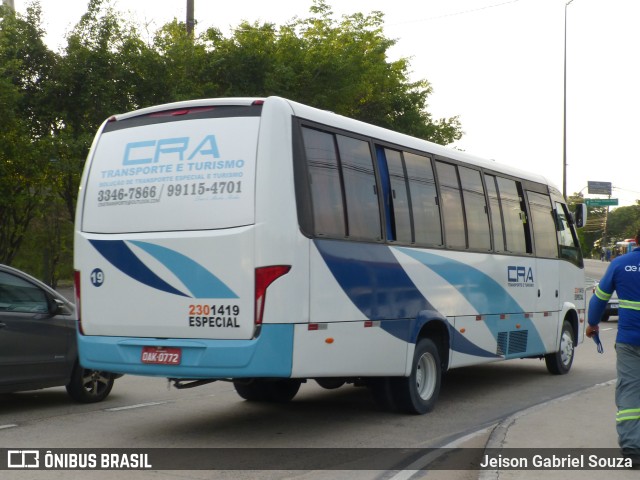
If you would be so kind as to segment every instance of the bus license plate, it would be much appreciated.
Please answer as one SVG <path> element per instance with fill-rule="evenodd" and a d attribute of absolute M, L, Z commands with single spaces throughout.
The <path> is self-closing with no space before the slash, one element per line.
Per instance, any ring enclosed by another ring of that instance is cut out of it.
<path fill-rule="evenodd" d="M 181 348 L 169 348 L 147 347 L 143 347 L 141 355 L 141 362 L 147 364 L 177 365 L 181 363 Z"/>

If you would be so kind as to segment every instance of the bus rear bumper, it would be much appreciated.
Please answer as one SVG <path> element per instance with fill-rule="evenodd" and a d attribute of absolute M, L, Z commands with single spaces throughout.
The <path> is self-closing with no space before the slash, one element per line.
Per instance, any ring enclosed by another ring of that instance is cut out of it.
<path fill-rule="evenodd" d="M 85 368 L 123 374 L 165 377 L 180 379 L 214 379 L 263 377 L 290 378 L 292 369 L 293 338 L 294 324 L 263 324 L 259 337 L 249 340 L 170 339 L 165 339 L 78 335 L 78 343 L 80 363 Z M 143 347 L 156 347 L 180 350 L 180 361 L 179 365 L 152 364 L 142 362 Z"/>

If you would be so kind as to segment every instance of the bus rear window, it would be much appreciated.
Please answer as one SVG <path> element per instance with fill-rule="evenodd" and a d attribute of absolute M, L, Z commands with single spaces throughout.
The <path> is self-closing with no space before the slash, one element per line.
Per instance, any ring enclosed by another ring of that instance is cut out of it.
<path fill-rule="evenodd" d="M 98 140 L 90 168 L 84 199 L 84 205 L 82 229 L 87 232 L 102 233 L 118 233 L 217 229 L 252 224 L 254 220 L 254 186 L 255 162 L 260 116 L 210 118 L 195 118 L 179 113 L 175 115 L 154 116 L 109 123 Z"/>

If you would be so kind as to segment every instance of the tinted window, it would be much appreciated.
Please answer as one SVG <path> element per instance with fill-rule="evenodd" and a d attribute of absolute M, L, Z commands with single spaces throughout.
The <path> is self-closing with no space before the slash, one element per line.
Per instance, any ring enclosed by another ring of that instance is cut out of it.
<path fill-rule="evenodd" d="M 558 255 L 556 232 L 556 227 L 552 210 L 550 197 L 539 193 L 527 192 L 532 221 L 535 250 L 537 256 L 556 258 Z"/>
<path fill-rule="evenodd" d="M 436 165 L 441 194 L 443 211 L 445 212 L 444 219 L 445 236 L 447 246 L 453 248 L 466 248 L 466 242 L 464 217 L 461 191 L 455 166 L 450 164 L 440 162 L 436 162 Z"/>
<path fill-rule="evenodd" d="M 400 152 L 393 150 L 385 149 L 385 153 L 391 189 L 391 209 L 395 233 L 395 239 L 400 242 L 409 243 L 413 241 L 412 234 L 407 186 L 407 181 L 405 173 L 404 163 Z"/>
<path fill-rule="evenodd" d="M 498 196 L 496 181 L 496 177 L 491 175 L 485 175 L 485 180 L 489 202 L 489 207 L 492 227 L 494 251 L 499 252 L 503 252 L 506 250 L 505 246 L 504 233 L 501 208 Z"/>
<path fill-rule="evenodd" d="M 80 227 L 84 232 L 101 233 L 123 233 L 222 229 L 253 224 L 255 220 L 255 187 L 256 157 L 260 124 L 260 116 L 237 117 L 238 109 L 202 109 L 180 110 L 180 116 L 157 112 L 153 115 L 108 123 L 110 129 L 98 136 L 92 156 L 87 165 L 89 172 L 81 196 L 84 201 Z M 249 114 L 258 110 L 244 110 Z"/>
<path fill-rule="evenodd" d="M 308 167 L 313 209 L 314 228 L 317 235 L 338 236 L 342 237 L 346 236 L 342 193 L 338 160 L 333 135 L 308 128 L 302 128 L 303 137 Z"/>
<path fill-rule="evenodd" d="M 381 236 L 381 231 L 379 209 L 375 176 L 372 157 L 369 143 L 353 138 L 338 135 L 337 140 L 344 181 L 344 188 L 346 199 L 348 235 L 357 238 L 379 240 Z"/>
<path fill-rule="evenodd" d="M 507 251 L 514 253 L 527 253 L 527 244 L 525 234 L 525 229 L 526 215 L 522 208 L 522 201 L 515 181 L 496 176 L 498 182 L 499 194 L 502 210 L 504 222 Z"/>
<path fill-rule="evenodd" d="M 468 233 L 469 249 L 487 250 L 491 250 L 491 242 L 489 225 L 488 210 L 481 175 L 479 171 L 464 167 L 458 167 L 462 188 Z"/>
<path fill-rule="evenodd" d="M 555 211 L 557 227 L 557 236 L 560 249 L 560 258 L 568 260 L 580 266 L 582 265 L 582 256 L 573 225 L 569 220 L 570 216 L 565 204 L 555 203 Z"/>
<path fill-rule="evenodd" d="M 440 214 L 434 175 L 429 158 L 411 153 L 405 153 L 404 157 L 409 185 L 415 235 L 415 242 L 419 244 L 432 245 L 443 245 Z"/>

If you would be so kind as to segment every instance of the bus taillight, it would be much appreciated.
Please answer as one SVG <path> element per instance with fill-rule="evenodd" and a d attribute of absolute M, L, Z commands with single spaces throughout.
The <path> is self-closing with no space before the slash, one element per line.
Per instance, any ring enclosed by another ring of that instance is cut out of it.
<path fill-rule="evenodd" d="M 261 325 L 264 311 L 264 307 L 266 299 L 266 292 L 268 287 L 276 280 L 290 271 L 291 266 L 285 265 L 278 265 L 274 266 L 260 267 L 255 269 L 255 325 Z"/>

